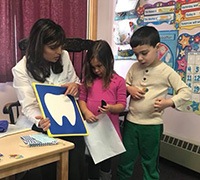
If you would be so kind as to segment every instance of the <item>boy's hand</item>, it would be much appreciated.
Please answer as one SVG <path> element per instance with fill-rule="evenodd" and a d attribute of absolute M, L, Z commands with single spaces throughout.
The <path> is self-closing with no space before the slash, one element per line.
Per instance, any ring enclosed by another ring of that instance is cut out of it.
<path fill-rule="evenodd" d="M 127 86 L 127 90 L 130 94 L 134 100 L 139 100 L 143 98 L 144 98 L 145 92 L 146 94 L 145 90 L 142 90 L 134 86 Z"/>
<path fill-rule="evenodd" d="M 157 98 L 155 101 L 154 105 L 155 111 L 160 112 L 164 110 L 164 109 L 168 107 L 172 107 L 174 104 L 172 100 L 170 99 L 161 98 Z"/>

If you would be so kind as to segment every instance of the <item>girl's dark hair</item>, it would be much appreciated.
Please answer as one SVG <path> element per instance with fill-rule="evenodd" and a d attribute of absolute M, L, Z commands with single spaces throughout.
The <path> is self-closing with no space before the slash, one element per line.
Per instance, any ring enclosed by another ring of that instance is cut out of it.
<path fill-rule="evenodd" d="M 84 84 L 87 88 L 92 86 L 93 82 L 97 76 L 97 75 L 93 72 L 91 64 L 91 60 L 95 58 L 104 66 L 105 70 L 105 74 L 102 78 L 103 80 L 104 88 L 108 87 L 109 84 L 111 80 L 113 73 L 115 73 L 113 69 L 114 63 L 114 59 L 111 47 L 110 46 L 106 41 L 102 40 L 97 40 L 99 41 L 96 41 L 91 49 L 89 49 L 86 55 L 84 66 Z"/>
<path fill-rule="evenodd" d="M 131 37 L 130 42 L 130 44 L 132 48 L 136 47 L 140 45 L 149 45 L 155 47 L 160 41 L 160 37 L 158 32 L 154 27 L 150 26 L 145 26 L 141 27 L 135 31 Z"/>
<path fill-rule="evenodd" d="M 55 74 L 59 74 L 63 71 L 63 67 L 62 63 L 61 58 L 56 62 L 50 62 L 44 59 L 43 54 L 44 49 L 44 45 L 49 45 L 54 48 L 58 48 L 59 46 L 63 46 L 65 41 L 65 33 L 61 26 L 49 19 L 38 19 L 32 27 L 28 40 L 28 45 L 26 51 L 26 55 L 27 61 L 26 66 L 29 73 L 36 80 L 40 82 L 45 82 L 46 78 L 50 76 L 50 68 Z"/>

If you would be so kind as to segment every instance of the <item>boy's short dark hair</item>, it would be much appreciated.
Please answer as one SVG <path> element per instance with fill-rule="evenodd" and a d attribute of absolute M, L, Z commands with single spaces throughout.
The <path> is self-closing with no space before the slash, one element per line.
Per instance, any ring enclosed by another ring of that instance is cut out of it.
<path fill-rule="evenodd" d="M 138 28 L 133 34 L 131 37 L 130 41 L 130 45 L 132 48 L 136 47 L 140 45 L 149 45 L 155 47 L 157 43 L 161 42 L 160 41 L 160 37 L 158 32 L 157 29 L 151 26 L 145 26 Z"/>

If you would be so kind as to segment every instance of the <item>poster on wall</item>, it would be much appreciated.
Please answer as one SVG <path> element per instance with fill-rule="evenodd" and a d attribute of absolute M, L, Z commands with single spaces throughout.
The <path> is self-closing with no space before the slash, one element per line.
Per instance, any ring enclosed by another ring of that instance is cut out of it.
<path fill-rule="evenodd" d="M 186 0 L 188 1 L 182 0 L 177 0 L 176 3 L 176 11 L 175 9 L 176 16 L 176 20 L 175 25 L 176 29 L 180 29 L 178 30 L 185 29 L 189 29 L 189 30 L 200 26 L 200 5 L 199 0 Z"/>
<path fill-rule="evenodd" d="M 177 44 L 177 40 L 178 32 L 175 30 L 171 30 L 173 31 L 159 31 L 160 38 L 161 44 L 160 42 L 159 52 L 158 57 L 159 55 L 159 59 L 169 65 L 170 67 L 175 68 L 176 49 Z M 168 94 L 172 95 L 173 93 L 173 89 L 171 88 L 168 89 Z"/>
<path fill-rule="evenodd" d="M 191 101 L 187 103 L 187 106 L 185 106 L 185 111 L 195 112 L 196 114 L 200 114 L 200 33 L 194 34 L 194 35 L 187 33 L 183 33 L 178 36 L 177 52 L 177 56 L 175 68 L 182 78 L 186 83 L 192 90 L 192 97 Z"/>
<path fill-rule="evenodd" d="M 176 30 L 173 30 L 169 31 L 159 31 L 160 38 L 161 44 L 160 42 L 159 55 L 159 59 L 169 65 L 170 67 L 175 68 L 176 49 L 177 43 L 178 31 Z"/>
<path fill-rule="evenodd" d="M 133 33 L 136 28 L 136 22 L 133 20 L 135 19 L 124 19 L 126 20 L 116 21 L 115 22 L 113 27 L 114 42 L 117 48 L 115 54 L 114 52 L 115 60 L 128 59 L 136 59 L 133 53 L 132 49 L 130 45 L 130 39 Z"/>
<path fill-rule="evenodd" d="M 148 3 L 142 4 L 138 7 L 136 11 L 138 16 L 137 23 L 140 26 L 148 25 L 150 23 L 155 25 L 159 25 L 165 23 L 169 24 L 173 24 L 175 20 L 175 1 L 164 2 L 160 2 L 160 1 L 153 4 Z"/>
<path fill-rule="evenodd" d="M 113 28 L 113 37 L 116 48 L 115 49 L 114 56 L 115 60 L 121 60 L 126 59 L 124 60 L 131 59 L 136 59 L 130 46 L 130 39 L 134 31 L 137 27 L 136 21 L 137 19 L 136 11 L 139 0 L 116 0 L 115 13 Z"/>
<path fill-rule="evenodd" d="M 139 0 L 116 0 L 115 13 L 115 20 L 119 20 L 128 19 L 136 18 L 136 15 L 135 10 L 137 6 Z"/>

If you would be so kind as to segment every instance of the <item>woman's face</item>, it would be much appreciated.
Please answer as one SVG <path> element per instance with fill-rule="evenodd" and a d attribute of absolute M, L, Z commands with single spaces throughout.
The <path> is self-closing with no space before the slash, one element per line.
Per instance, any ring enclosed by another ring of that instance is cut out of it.
<path fill-rule="evenodd" d="M 47 45 L 44 46 L 43 57 L 48 61 L 53 62 L 57 62 L 60 58 L 62 51 L 62 46 L 60 46 L 56 48 L 52 48 L 51 46 Z"/>

